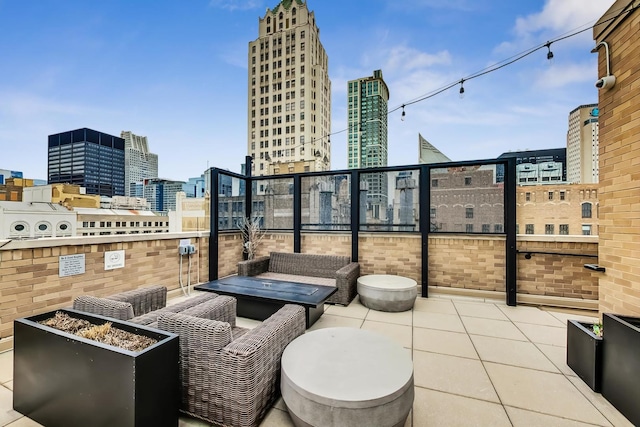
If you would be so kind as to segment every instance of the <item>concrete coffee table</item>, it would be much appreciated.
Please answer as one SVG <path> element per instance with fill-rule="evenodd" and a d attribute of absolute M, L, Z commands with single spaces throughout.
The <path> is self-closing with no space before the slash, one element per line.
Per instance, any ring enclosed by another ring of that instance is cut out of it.
<path fill-rule="evenodd" d="M 369 331 L 353 328 L 326 328 L 307 333 L 297 338 L 286 347 L 282 356 L 281 392 L 294 424 L 298 427 L 316 426 L 321 427 L 354 426 L 403 427 L 413 404 L 414 393 L 413 366 L 409 351 L 385 337 Z"/>
<path fill-rule="evenodd" d="M 376 310 L 390 312 L 397 312 L 410 310 L 413 306 L 417 295 L 417 282 L 412 279 L 400 276 L 392 275 L 366 275 L 357 278 L 357 291 L 360 297 L 361 303 L 367 307 Z"/>

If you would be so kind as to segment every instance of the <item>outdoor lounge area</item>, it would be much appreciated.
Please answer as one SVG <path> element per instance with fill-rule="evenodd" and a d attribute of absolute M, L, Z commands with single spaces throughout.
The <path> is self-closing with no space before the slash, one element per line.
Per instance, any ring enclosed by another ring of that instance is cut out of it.
<path fill-rule="evenodd" d="M 629 422 L 601 395 L 590 390 L 565 363 L 566 319 L 594 320 L 595 312 L 543 309 L 522 305 L 510 307 L 500 300 L 435 294 L 428 299 L 418 297 L 412 311 L 390 313 L 371 310 L 362 305 L 357 297 L 349 306 L 327 306 L 324 314 L 309 331 L 331 327 L 359 328 L 381 334 L 404 348 L 413 359 L 415 382 L 415 401 L 405 426 L 466 426 L 472 419 L 476 426 L 577 426 L 581 425 L 616 426 L 631 426 Z M 12 410 L 13 368 L 13 351 L 0 352 L 0 426 L 25 427 L 40 425 Z M 294 426 L 280 398 L 259 426 Z M 193 418 L 180 416 L 180 427 L 209 425 Z M 237 318 L 237 326 L 254 328 L 259 321 Z M 187 298 L 178 295 L 168 301 L 169 307 Z"/>

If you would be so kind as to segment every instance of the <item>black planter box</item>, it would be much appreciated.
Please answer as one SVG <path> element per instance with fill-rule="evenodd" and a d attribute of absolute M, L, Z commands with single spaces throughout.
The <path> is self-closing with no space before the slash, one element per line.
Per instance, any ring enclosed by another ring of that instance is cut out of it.
<path fill-rule="evenodd" d="M 126 322 L 69 309 L 58 310 L 99 325 L 109 320 L 116 327 L 126 331 L 157 339 L 157 343 L 140 352 L 132 352 L 83 338 L 36 323 L 53 316 L 55 312 L 51 312 L 15 320 L 14 325 L 14 364 L 13 409 L 48 427 L 103 427 L 143 426 L 178 427 L 179 386 L 178 381 L 178 335 Z"/>
<path fill-rule="evenodd" d="M 592 329 L 593 324 L 581 322 L 574 320 L 567 320 L 567 348 L 566 350 L 567 364 L 594 392 L 599 392 L 601 387 L 602 369 L 602 357 L 603 339 L 595 334 Z"/>
<path fill-rule="evenodd" d="M 606 313 L 603 316 L 603 324 L 605 343 L 603 354 L 602 395 L 626 417 L 635 425 L 640 425 L 640 318 L 623 316 Z"/>

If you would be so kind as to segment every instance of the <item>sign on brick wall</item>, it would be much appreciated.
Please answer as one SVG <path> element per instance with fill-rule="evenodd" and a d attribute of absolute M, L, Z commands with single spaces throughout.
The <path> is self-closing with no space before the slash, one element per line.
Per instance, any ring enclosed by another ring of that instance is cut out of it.
<path fill-rule="evenodd" d="M 64 255 L 59 257 L 59 277 L 64 277 L 83 274 L 85 273 L 85 254 L 77 254 L 73 255 Z"/>
<path fill-rule="evenodd" d="M 111 270 L 120 268 L 124 268 L 125 264 L 125 250 L 119 250 L 117 251 L 111 251 L 105 252 L 104 259 L 104 266 L 105 270 Z"/>

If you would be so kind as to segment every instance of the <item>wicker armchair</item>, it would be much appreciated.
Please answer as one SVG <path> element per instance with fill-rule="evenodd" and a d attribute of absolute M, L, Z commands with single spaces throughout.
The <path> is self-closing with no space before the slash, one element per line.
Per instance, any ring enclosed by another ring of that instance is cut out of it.
<path fill-rule="evenodd" d="M 167 288 L 163 286 L 153 286 L 149 287 L 137 289 L 116 294 L 102 298 L 85 295 L 74 298 L 73 309 L 114 318 L 120 320 L 129 320 L 134 317 L 143 315 L 152 311 L 157 310 L 166 306 Z"/>
<path fill-rule="evenodd" d="M 180 350 L 181 412 L 217 425 L 240 427 L 253 427 L 258 425 L 279 395 L 280 361 L 285 347 L 294 339 L 305 332 L 305 316 L 303 307 L 295 305 L 286 305 L 254 329 L 235 328 L 236 299 L 225 296 L 221 296 L 181 313 L 164 313 L 159 316 L 158 328 L 180 335 Z"/>
<path fill-rule="evenodd" d="M 238 262 L 238 276 L 256 276 L 272 280 L 279 280 L 337 287 L 338 291 L 325 302 L 335 304 L 348 305 L 357 294 L 357 279 L 360 275 L 360 268 L 359 263 L 350 261 L 350 257 L 344 256 L 272 252 L 269 256 L 265 256 L 246 261 Z"/>

